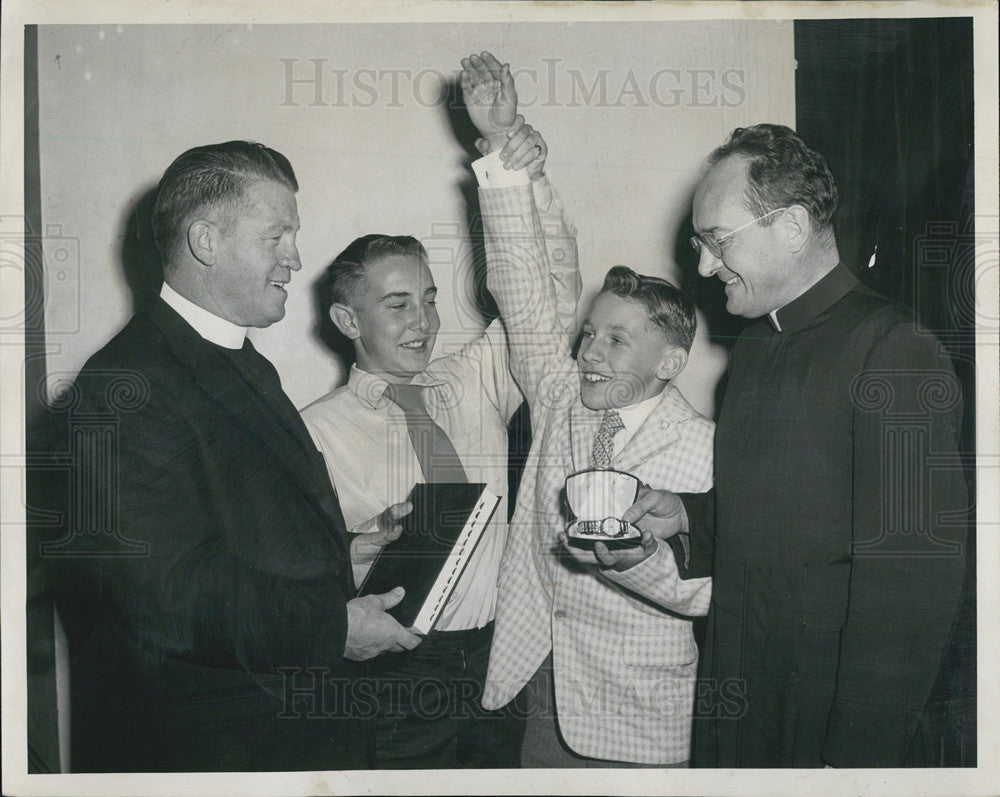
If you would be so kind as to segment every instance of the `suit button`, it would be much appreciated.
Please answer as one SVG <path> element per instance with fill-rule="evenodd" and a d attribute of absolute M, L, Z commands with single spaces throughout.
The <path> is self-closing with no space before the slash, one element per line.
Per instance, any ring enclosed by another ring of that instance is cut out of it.
<path fill-rule="evenodd" d="M 566 618 L 566 612 L 562 610 L 556 610 L 553 615 L 556 620 L 562 620 Z"/>

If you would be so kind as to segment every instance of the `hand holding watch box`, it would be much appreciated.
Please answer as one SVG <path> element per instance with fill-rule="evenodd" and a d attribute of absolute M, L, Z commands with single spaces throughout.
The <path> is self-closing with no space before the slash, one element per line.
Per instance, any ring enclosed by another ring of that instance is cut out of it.
<path fill-rule="evenodd" d="M 641 531 L 620 519 L 637 498 L 640 485 L 639 480 L 630 474 L 610 469 L 590 469 L 570 475 L 565 482 L 566 497 L 575 519 L 566 527 L 571 546 L 592 550 L 596 542 L 601 541 L 610 549 L 618 549 L 640 545 Z"/>

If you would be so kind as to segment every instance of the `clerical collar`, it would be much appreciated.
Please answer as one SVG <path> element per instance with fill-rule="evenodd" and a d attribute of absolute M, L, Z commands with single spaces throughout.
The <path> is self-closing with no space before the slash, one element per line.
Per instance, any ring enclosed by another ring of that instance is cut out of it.
<path fill-rule="evenodd" d="M 164 282 L 159 296 L 186 321 L 203 338 L 221 347 L 229 349 L 241 349 L 246 335 L 246 329 L 218 316 L 195 304 L 181 295 Z"/>
<path fill-rule="evenodd" d="M 796 331 L 802 328 L 844 296 L 858 284 L 858 280 L 843 263 L 838 263 L 835 267 L 801 295 L 789 303 L 768 315 L 773 327 L 779 332 L 787 333 Z"/>

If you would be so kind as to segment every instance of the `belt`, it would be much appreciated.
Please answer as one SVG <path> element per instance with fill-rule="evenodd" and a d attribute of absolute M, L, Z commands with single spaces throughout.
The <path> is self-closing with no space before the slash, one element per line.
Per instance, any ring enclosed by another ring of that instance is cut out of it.
<path fill-rule="evenodd" d="M 473 641 L 477 641 L 492 635 L 494 623 L 491 619 L 485 626 L 479 628 L 452 630 L 432 630 L 426 635 L 426 639 L 436 641 L 459 644 Z"/>

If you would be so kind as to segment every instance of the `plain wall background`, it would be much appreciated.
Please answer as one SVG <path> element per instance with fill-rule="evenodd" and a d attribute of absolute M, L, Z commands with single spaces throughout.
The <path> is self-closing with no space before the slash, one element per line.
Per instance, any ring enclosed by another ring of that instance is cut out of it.
<path fill-rule="evenodd" d="M 578 228 L 585 303 L 614 263 L 680 282 L 676 253 L 683 249 L 692 192 L 702 160 L 735 127 L 765 121 L 794 125 L 794 68 L 792 22 L 715 21 L 666 23 L 376 24 L 257 26 L 44 26 L 39 29 L 39 106 L 42 213 L 46 238 L 46 342 L 50 386 L 73 377 L 85 360 L 114 334 L 132 315 L 135 277 L 127 275 L 124 262 L 149 249 L 148 233 L 134 223 L 164 168 L 188 147 L 237 138 L 260 140 L 289 156 L 298 177 L 302 270 L 293 276 L 283 322 L 250 333 L 257 347 L 275 363 L 293 403 L 301 407 L 344 381 L 343 365 L 317 337 L 312 285 L 324 266 L 355 237 L 372 232 L 416 235 L 430 248 L 442 320 L 436 355 L 452 350 L 483 328 L 473 302 L 465 186 L 472 182 L 464 109 L 450 110 L 442 97 L 464 54 L 489 49 L 517 70 L 523 113 L 550 143 L 548 170 Z M 678 384 L 698 410 L 712 417 L 716 384 L 726 365 L 727 348 L 710 342 L 701 323 L 691 359 Z"/>

